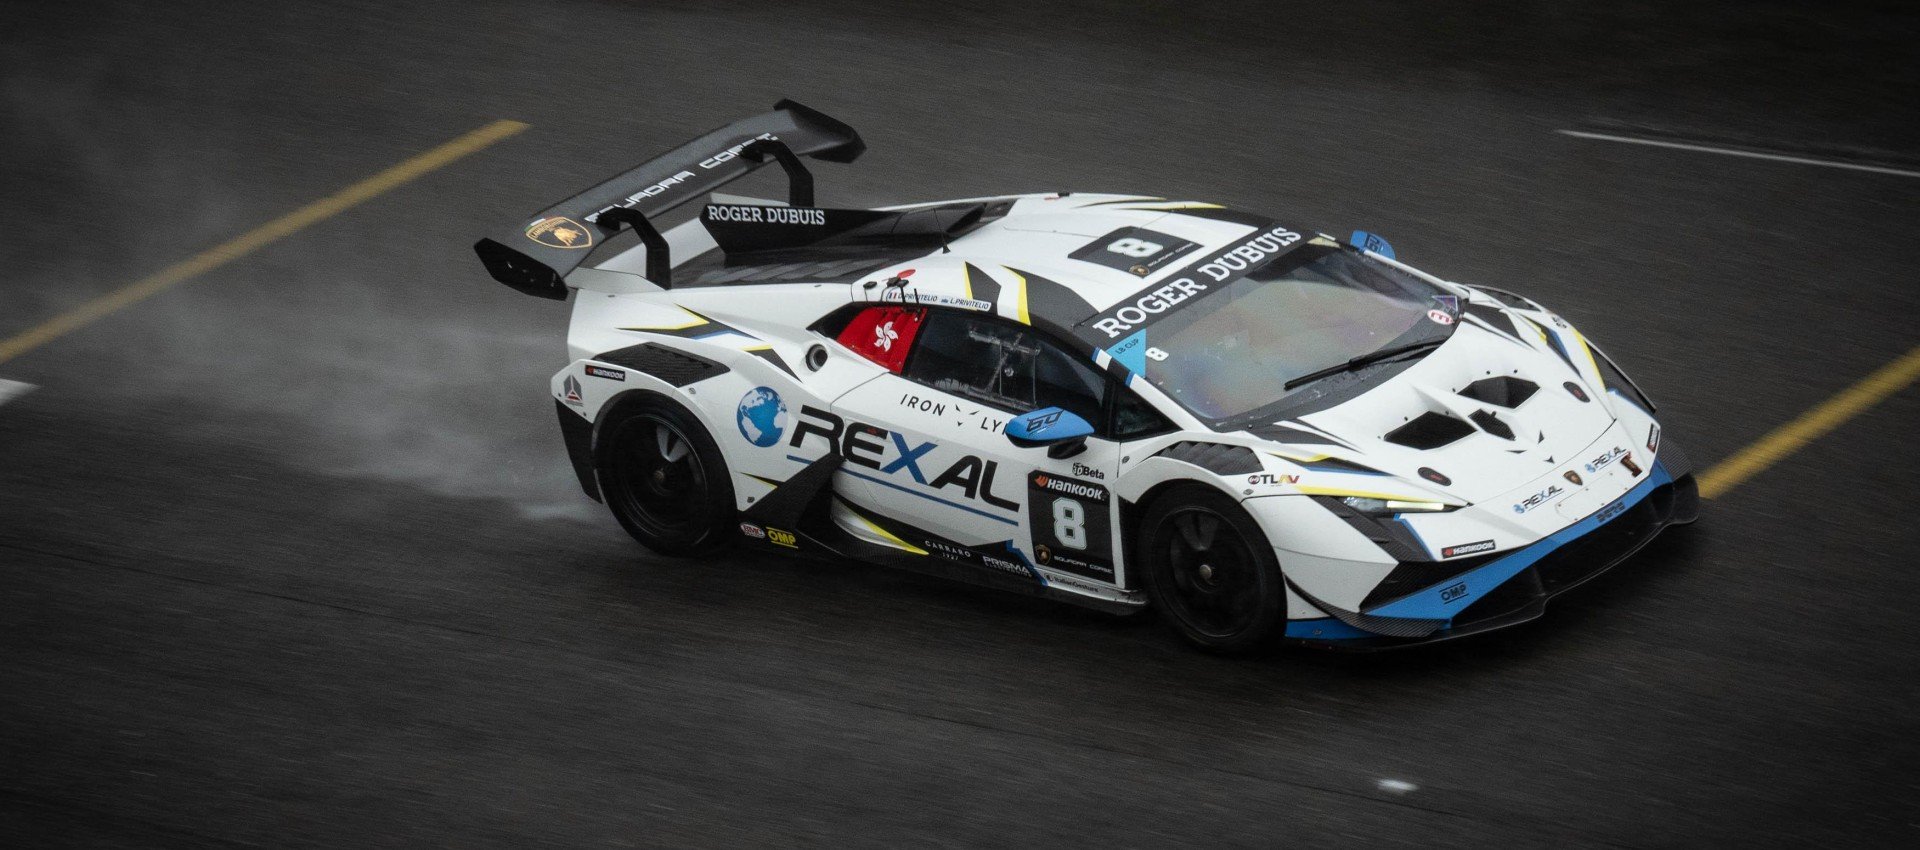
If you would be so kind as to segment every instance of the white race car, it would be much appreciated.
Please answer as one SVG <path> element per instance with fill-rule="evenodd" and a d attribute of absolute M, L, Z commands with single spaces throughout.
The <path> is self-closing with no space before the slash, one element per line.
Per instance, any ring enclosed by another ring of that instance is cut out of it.
<path fill-rule="evenodd" d="M 475 247 L 494 278 L 529 295 L 573 300 L 569 364 L 550 381 L 566 447 L 581 483 L 642 544 L 665 555 L 699 555 L 731 543 L 896 565 L 1123 612 L 1152 607 L 1190 640 L 1216 651 L 1242 650 L 1272 638 L 1369 649 L 1455 637 L 1536 618 L 1548 598 L 1616 564 L 1668 525 L 1693 521 L 1699 504 L 1689 464 L 1653 418 L 1653 405 L 1600 350 L 1561 317 L 1517 294 L 1445 281 L 1398 263 L 1384 240 L 1359 232 L 1349 241 L 1214 204 L 1125 195 L 1026 194 L 868 209 L 817 208 L 803 157 L 848 163 L 865 148 L 851 127 L 789 100 L 771 112 L 726 126 L 546 210 Z M 789 203 L 714 196 L 697 217 L 661 233 L 653 219 L 773 160 L 790 176 Z M 582 260 L 627 230 L 640 242 L 591 267 Z"/>

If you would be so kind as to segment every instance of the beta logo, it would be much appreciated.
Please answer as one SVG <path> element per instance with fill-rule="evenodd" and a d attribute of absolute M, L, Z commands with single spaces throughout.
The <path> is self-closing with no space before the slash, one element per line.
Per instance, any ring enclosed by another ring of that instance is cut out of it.
<path fill-rule="evenodd" d="M 777 392 L 769 387 L 761 386 L 748 391 L 741 399 L 736 410 L 736 424 L 742 436 L 754 446 L 763 448 L 775 445 L 781 440 L 789 421 L 788 408 Z"/>
<path fill-rule="evenodd" d="M 1427 318 L 1434 323 L 1442 325 L 1451 325 L 1455 321 L 1452 315 L 1443 310 L 1437 309 L 1432 309 L 1426 312 Z"/>
<path fill-rule="evenodd" d="M 752 523 L 746 522 L 740 522 L 739 527 L 742 534 L 748 537 L 756 539 L 765 539 L 767 535 L 761 527 Z"/>
<path fill-rule="evenodd" d="M 768 540 L 773 544 L 789 548 L 798 548 L 797 537 L 793 532 L 766 526 L 765 530 Z"/>

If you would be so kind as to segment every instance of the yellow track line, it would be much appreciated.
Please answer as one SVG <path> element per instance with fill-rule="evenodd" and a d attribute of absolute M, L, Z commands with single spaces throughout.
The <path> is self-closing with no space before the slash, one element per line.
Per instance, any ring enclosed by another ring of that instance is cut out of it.
<path fill-rule="evenodd" d="M 1698 478 L 1700 494 L 1707 499 L 1725 494 L 1748 479 L 1920 378 L 1920 345 L 1823 403 L 1782 426 L 1708 470 Z"/>
<path fill-rule="evenodd" d="M 0 343 L 1 364 L 105 316 L 242 257 L 309 226 L 332 217 L 526 129 L 529 125 L 518 121 L 502 120 L 490 123 L 404 161 L 322 199 L 259 226 L 224 243 L 97 298 Z"/>

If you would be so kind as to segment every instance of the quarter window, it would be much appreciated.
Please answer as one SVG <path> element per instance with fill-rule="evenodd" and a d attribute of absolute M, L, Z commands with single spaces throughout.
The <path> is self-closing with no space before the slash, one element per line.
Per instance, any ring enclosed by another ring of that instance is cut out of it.
<path fill-rule="evenodd" d="M 929 386 L 1016 414 L 1053 405 L 1074 413 L 1100 428 L 1103 423 L 1107 379 L 1089 364 L 1051 343 L 1030 327 L 967 314 L 932 311 L 918 332 L 918 343 L 904 376 Z"/>

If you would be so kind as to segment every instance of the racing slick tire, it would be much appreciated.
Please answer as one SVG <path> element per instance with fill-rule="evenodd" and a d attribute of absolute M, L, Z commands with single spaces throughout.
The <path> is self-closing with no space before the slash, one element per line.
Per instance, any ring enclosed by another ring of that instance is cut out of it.
<path fill-rule="evenodd" d="M 732 542 L 737 512 L 729 473 L 720 450 L 698 418 L 676 402 L 651 392 L 616 407 L 600 427 L 595 452 L 596 474 L 607 504 L 624 529 L 645 547 L 664 556 L 687 557 L 713 552 Z"/>
<path fill-rule="evenodd" d="M 1234 499 L 1214 489 L 1195 485 L 1175 488 L 1153 500 L 1142 515 L 1139 550 L 1144 556 L 1146 586 L 1154 605 L 1170 625 L 1201 648 L 1218 653 L 1242 653 L 1263 646 L 1285 620 L 1285 592 L 1281 568 L 1262 530 Z"/>

